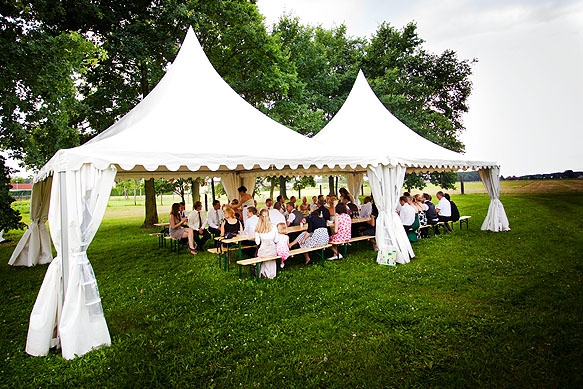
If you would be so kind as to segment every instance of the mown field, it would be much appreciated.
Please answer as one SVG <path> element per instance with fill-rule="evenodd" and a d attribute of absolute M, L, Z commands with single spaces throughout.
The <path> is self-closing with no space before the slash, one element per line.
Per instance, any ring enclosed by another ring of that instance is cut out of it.
<path fill-rule="evenodd" d="M 258 282 L 239 278 L 235 267 L 226 272 L 218 268 L 216 258 L 205 252 L 193 257 L 185 251 L 178 254 L 159 249 L 156 243 L 141 226 L 144 212 L 130 201 L 113 199 L 88 253 L 98 280 L 112 344 L 69 362 L 54 350 L 46 357 L 30 357 L 24 352 L 29 316 L 47 267 L 15 268 L 6 264 L 22 232 L 12 231 L 5 235 L 12 240 L 0 245 L 0 311 L 3 342 L 0 346 L 0 387 L 41 387 L 274 387 L 278 388 L 397 387 L 453 387 L 574 388 L 583 386 L 583 238 L 583 181 L 552 182 L 503 181 L 501 198 L 513 229 L 503 234 L 480 231 L 490 201 L 486 194 L 476 192 L 453 197 L 463 214 L 473 215 L 467 231 L 456 225 L 455 232 L 414 243 L 415 257 L 409 264 L 386 268 L 375 263 L 375 254 L 368 243 L 351 245 L 348 258 L 318 266 L 302 266 L 301 259 L 293 260 L 275 279 Z M 170 202 L 165 200 L 158 213 L 166 215 Z M 16 204 L 25 214 L 28 204 Z"/>

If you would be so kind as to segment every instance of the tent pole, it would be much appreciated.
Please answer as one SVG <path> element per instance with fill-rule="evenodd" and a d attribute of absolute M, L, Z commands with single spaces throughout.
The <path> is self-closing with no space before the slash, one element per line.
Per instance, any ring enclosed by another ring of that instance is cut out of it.
<path fill-rule="evenodd" d="M 61 227 L 61 248 L 62 270 L 63 301 L 65 299 L 68 283 L 69 257 L 68 228 L 67 198 L 66 172 L 62 171 L 59 172 L 60 184 L 60 205 Z"/>

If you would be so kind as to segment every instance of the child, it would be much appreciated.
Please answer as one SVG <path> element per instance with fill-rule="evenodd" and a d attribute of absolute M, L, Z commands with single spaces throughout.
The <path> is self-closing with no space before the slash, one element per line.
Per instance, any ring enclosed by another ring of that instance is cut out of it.
<path fill-rule="evenodd" d="M 277 255 L 281 256 L 281 262 L 280 267 L 284 269 L 284 261 L 289 257 L 290 253 L 289 247 L 288 242 L 289 244 L 289 238 L 287 234 L 287 227 L 285 223 L 277 223 L 278 235 L 278 239 L 277 243 L 276 248 Z"/>

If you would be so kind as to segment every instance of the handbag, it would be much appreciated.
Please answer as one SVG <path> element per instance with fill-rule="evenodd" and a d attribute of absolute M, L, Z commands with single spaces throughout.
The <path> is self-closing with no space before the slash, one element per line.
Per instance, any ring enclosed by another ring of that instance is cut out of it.
<path fill-rule="evenodd" d="M 380 265 L 396 266 L 396 262 L 397 254 L 396 248 L 393 246 L 389 246 L 385 248 L 379 248 L 379 250 L 377 254 L 377 263 L 382 264 Z"/>

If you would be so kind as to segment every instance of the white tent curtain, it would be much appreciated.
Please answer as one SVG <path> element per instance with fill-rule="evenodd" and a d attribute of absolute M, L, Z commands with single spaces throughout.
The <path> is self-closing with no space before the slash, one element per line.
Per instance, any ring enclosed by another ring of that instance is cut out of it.
<path fill-rule="evenodd" d="M 255 184 L 257 176 L 256 174 L 250 174 L 252 175 L 246 174 L 248 175 L 242 175 L 241 178 L 241 185 L 245 186 L 247 189 L 247 193 L 253 196 L 253 192 L 255 188 Z"/>
<path fill-rule="evenodd" d="M 363 173 L 356 173 L 352 172 L 354 173 L 349 173 L 345 175 L 347 182 L 347 189 L 349 193 L 353 195 L 355 204 L 360 206 L 360 202 L 358 197 L 363 180 Z"/>
<path fill-rule="evenodd" d="M 52 176 L 43 181 L 34 183 L 32 192 L 30 210 L 31 223 L 21 238 L 8 263 L 9 265 L 30 267 L 39 264 L 44 264 L 49 263 L 53 260 L 50 238 L 46 224 L 48 217 L 52 180 Z"/>
<path fill-rule="evenodd" d="M 492 167 L 494 168 L 483 169 L 479 169 L 478 172 L 483 183 L 491 199 L 487 215 L 481 227 L 482 230 L 487 230 L 495 232 L 508 231 L 510 230 L 509 223 L 504 207 L 499 198 L 500 194 L 499 167 Z"/>
<path fill-rule="evenodd" d="M 376 239 L 379 250 L 379 255 L 376 261 L 380 261 L 380 252 L 387 249 L 391 246 L 395 248 L 397 253 L 396 262 L 402 264 L 409 263 L 414 254 L 412 247 L 399 218 L 395 211 L 396 207 L 403 185 L 406 168 L 402 166 L 394 166 L 378 165 L 368 167 L 368 175 L 372 193 L 374 200 L 379 212 L 379 215 L 376 221 Z"/>
<path fill-rule="evenodd" d="M 56 173 L 53 179 L 52 201 L 49 212 L 49 223 L 51 227 L 51 234 L 58 255 L 49 267 L 31 314 L 26 350 L 30 355 L 47 355 L 49 347 L 61 343 L 63 358 L 70 359 L 82 355 L 94 348 L 112 344 L 102 309 L 96 279 L 88 259 L 86 251 L 99 227 L 104 215 L 116 172 L 113 166 L 100 171 L 88 163 L 79 170 Z M 63 276 L 63 263 L 67 264 L 65 291 L 61 290 L 60 281 Z M 66 242 L 68 247 L 62 247 L 62 242 Z M 62 293 L 66 295 L 62 301 Z"/>
<path fill-rule="evenodd" d="M 239 198 L 237 190 L 240 185 L 240 178 L 237 173 L 233 172 L 234 173 L 220 174 L 222 185 L 226 192 L 229 203 L 234 199 Z"/>

